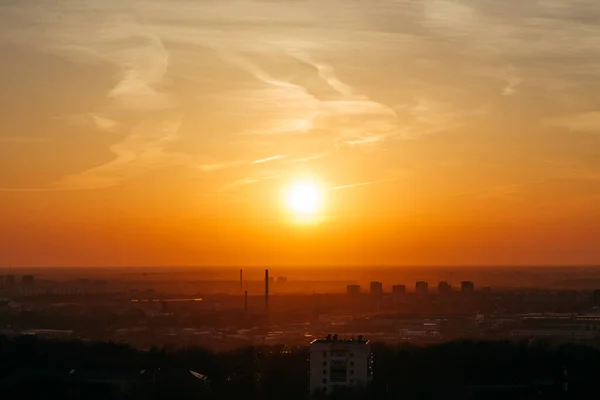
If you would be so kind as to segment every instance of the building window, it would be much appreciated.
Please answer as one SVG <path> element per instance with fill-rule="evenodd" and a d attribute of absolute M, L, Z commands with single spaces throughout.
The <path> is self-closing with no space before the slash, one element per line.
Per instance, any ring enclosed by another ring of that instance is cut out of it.
<path fill-rule="evenodd" d="M 327 381 L 325 378 L 322 380 L 323 384 L 326 384 L 327 382 Z"/>
<path fill-rule="evenodd" d="M 323 361 L 323 366 L 327 366 L 327 362 L 325 361 Z"/>
<path fill-rule="evenodd" d="M 350 370 L 350 374 L 353 375 L 354 375 L 354 370 Z"/>
<path fill-rule="evenodd" d="M 352 360 L 350 363 L 350 366 L 354 366 L 354 362 Z"/>
<path fill-rule="evenodd" d="M 323 370 L 323 375 L 326 375 L 327 373 L 327 371 L 325 370 Z"/>

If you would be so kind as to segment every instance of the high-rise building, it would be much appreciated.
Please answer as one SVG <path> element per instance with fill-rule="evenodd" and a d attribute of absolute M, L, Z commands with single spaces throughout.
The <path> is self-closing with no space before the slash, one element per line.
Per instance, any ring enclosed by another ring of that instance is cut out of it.
<path fill-rule="evenodd" d="M 417 283 L 416 281 L 415 289 L 417 294 L 427 294 L 428 292 L 428 283 L 425 281 L 418 281 Z"/>
<path fill-rule="evenodd" d="M 452 291 L 452 287 L 451 286 L 448 282 L 444 281 L 440 281 L 438 285 L 438 293 L 443 294 L 444 294 L 448 293 Z"/>
<path fill-rule="evenodd" d="M 361 293 L 360 292 L 360 285 L 352 284 L 351 285 L 347 285 L 346 290 L 347 294 L 352 294 L 352 295 Z"/>
<path fill-rule="evenodd" d="M 397 284 L 392 286 L 392 293 L 395 294 L 405 294 L 406 292 L 406 286 L 404 285 Z"/>
<path fill-rule="evenodd" d="M 381 295 L 383 292 L 383 287 L 382 282 L 378 282 L 376 281 L 370 283 L 370 293 L 374 295 Z"/>
<path fill-rule="evenodd" d="M 357 340 L 351 339 L 338 339 L 337 335 L 329 335 L 324 339 L 314 340 L 310 345 L 310 393 L 322 392 L 329 394 L 337 388 L 352 388 L 357 389 L 366 388 L 372 379 L 372 358 L 370 346 L 370 342 L 359 336 Z"/>
<path fill-rule="evenodd" d="M 471 281 L 463 281 L 461 284 L 461 292 L 473 292 L 474 290 L 474 283 Z"/>

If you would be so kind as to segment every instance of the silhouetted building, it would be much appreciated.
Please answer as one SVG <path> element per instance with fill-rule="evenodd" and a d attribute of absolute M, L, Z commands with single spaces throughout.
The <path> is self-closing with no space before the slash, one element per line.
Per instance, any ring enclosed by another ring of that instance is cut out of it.
<path fill-rule="evenodd" d="M 16 283 L 16 279 L 14 275 L 6 275 L 5 278 L 5 283 L 8 285 L 14 285 Z"/>
<path fill-rule="evenodd" d="M 352 284 L 354 285 L 347 285 L 346 290 L 347 294 L 359 294 L 360 292 L 360 285 L 356 285 Z"/>
<path fill-rule="evenodd" d="M 483 293 L 487 294 L 491 293 L 491 289 L 492 290 L 490 286 L 484 286 L 486 287 L 482 287 L 482 289 L 481 289 Z"/>
<path fill-rule="evenodd" d="M 392 293 L 395 294 L 405 294 L 406 292 L 406 287 L 407 286 L 398 284 L 392 286 Z"/>
<path fill-rule="evenodd" d="M 463 281 L 461 284 L 461 292 L 473 292 L 474 290 L 474 283 L 471 281 Z"/>
<path fill-rule="evenodd" d="M 438 291 L 440 294 L 444 294 L 448 293 L 452 291 L 452 287 L 451 286 L 448 282 L 444 281 L 440 281 L 438 285 Z"/>
<path fill-rule="evenodd" d="M 22 283 L 25 284 L 29 285 L 34 284 L 35 279 L 34 276 L 35 275 L 24 275 L 22 278 Z"/>
<path fill-rule="evenodd" d="M 314 340 L 310 345 L 310 393 L 322 392 L 329 394 L 336 388 L 352 388 L 356 389 L 365 388 L 370 382 L 372 378 L 372 358 L 370 346 L 370 342 L 359 336 L 357 340 L 351 339 L 338 339 L 337 335 L 329 335 L 324 339 Z"/>
<path fill-rule="evenodd" d="M 370 285 L 370 293 L 374 295 L 380 295 L 383 293 L 383 289 L 382 282 L 371 282 Z"/>
<path fill-rule="evenodd" d="M 108 282 L 105 280 L 94 280 L 93 285 L 94 285 L 94 289 L 92 290 L 99 292 L 105 292 L 107 288 Z"/>
<path fill-rule="evenodd" d="M 269 273 L 268 269 L 265 269 L 265 311 L 267 311 L 268 313 L 269 307 Z"/>
<path fill-rule="evenodd" d="M 425 281 L 418 281 L 415 286 L 416 292 L 416 293 L 421 294 L 427 294 L 428 292 L 428 283 Z"/>
<path fill-rule="evenodd" d="M 600 289 L 595 289 L 597 290 L 594 290 L 592 295 L 593 299 L 593 305 L 597 307 L 600 307 Z"/>

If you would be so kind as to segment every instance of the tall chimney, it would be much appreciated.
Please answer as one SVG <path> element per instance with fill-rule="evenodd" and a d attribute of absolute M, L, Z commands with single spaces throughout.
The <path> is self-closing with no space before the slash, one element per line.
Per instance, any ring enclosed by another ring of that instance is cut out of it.
<path fill-rule="evenodd" d="M 265 269 L 265 309 L 268 313 L 269 307 L 269 273 L 268 269 Z"/>
<path fill-rule="evenodd" d="M 240 290 L 244 289 L 243 288 L 243 271 L 241 268 L 239 271 L 239 280 Z"/>
<path fill-rule="evenodd" d="M 246 289 L 244 292 L 244 308 L 246 314 L 248 311 L 248 292 Z"/>

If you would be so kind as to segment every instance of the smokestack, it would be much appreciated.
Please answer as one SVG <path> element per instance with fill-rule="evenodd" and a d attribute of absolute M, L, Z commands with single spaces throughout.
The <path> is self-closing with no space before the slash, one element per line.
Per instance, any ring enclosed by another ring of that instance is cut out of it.
<path fill-rule="evenodd" d="M 265 309 L 268 313 L 269 307 L 269 274 L 268 269 L 265 269 Z"/>
<path fill-rule="evenodd" d="M 244 292 L 244 308 L 246 314 L 248 311 L 248 292 L 246 289 Z"/>
<path fill-rule="evenodd" d="M 243 271 L 241 268 L 239 271 L 239 278 L 240 290 L 244 289 L 243 288 Z"/>

